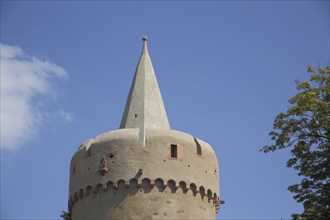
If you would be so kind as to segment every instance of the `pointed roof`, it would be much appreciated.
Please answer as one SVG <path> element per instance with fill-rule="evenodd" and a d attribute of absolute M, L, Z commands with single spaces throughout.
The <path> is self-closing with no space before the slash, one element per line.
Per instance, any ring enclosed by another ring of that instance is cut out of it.
<path fill-rule="evenodd" d="M 147 44 L 148 39 L 145 35 L 143 38 L 143 47 L 141 56 L 135 72 L 135 74 L 132 83 L 127 100 L 125 110 L 120 125 L 120 129 L 125 128 L 138 128 L 142 131 L 143 135 L 143 140 L 144 138 L 144 132 L 146 128 L 153 128 L 170 129 L 169 123 L 167 117 L 164 105 L 159 88 L 155 74 L 149 54 Z M 144 144 L 144 140 L 142 141 Z"/>

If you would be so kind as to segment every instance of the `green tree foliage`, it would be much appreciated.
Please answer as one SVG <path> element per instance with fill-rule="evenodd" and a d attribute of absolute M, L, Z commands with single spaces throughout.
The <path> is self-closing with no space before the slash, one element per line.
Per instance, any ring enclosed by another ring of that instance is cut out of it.
<path fill-rule="evenodd" d="M 298 92 L 295 96 L 289 99 L 290 106 L 286 113 L 281 113 L 277 115 L 274 122 L 273 129 L 269 134 L 274 142 L 273 145 L 263 147 L 260 151 L 266 153 L 285 148 L 291 148 L 292 157 L 287 162 L 287 167 L 295 169 L 302 178 L 300 183 L 289 186 L 288 190 L 294 194 L 293 198 L 298 202 L 303 204 L 304 210 L 302 214 L 292 214 L 292 219 L 317 219 L 321 220 L 330 219 L 330 123 L 330 67 L 316 70 L 311 66 L 307 66 L 307 70 L 310 75 L 310 80 L 304 82 L 296 81 Z"/>
<path fill-rule="evenodd" d="M 69 212 L 65 211 L 62 211 L 62 213 L 60 217 L 64 219 L 65 220 L 72 220 L 72 215 L 70 211 Z"/>

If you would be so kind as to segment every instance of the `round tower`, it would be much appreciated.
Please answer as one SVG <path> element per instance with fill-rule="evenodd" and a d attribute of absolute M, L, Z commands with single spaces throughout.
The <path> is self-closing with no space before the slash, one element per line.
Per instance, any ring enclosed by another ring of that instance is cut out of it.
<path fill-rule="evenodd" d="M 179 131 L 171 130 L 154 71 L 149 55 L 147 45 L 147 38 L 143 36 L 143 49 L 129 93 L 119 130 L 107 132 L 87 141 L 80 146 L 72 158 L 70 168 L 69 209 L 73 220 L 78 219 L 215 219 L 220 206 L 219 191 L 219 171 L 217 158 L 211 146 L 205 142 L 190 135 Z"/>

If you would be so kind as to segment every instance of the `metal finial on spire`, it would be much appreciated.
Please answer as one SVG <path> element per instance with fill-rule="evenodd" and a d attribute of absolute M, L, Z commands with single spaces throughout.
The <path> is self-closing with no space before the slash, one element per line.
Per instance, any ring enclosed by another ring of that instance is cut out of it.
<path fill-rule="evenodd" d="M 147 44 L 148 38 L 147 36 L 143 36 L 142 38 L 143 42 L 143 49 L 142 53 L 148 52 Z"/>

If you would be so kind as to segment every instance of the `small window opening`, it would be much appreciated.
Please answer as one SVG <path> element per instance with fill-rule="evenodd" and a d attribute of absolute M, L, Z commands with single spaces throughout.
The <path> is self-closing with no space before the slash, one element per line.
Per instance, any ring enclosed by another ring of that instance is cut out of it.
<path fill-rule="evenodd" d="M 194 138 L 194 140 L 196 145 L 197 155 L 202 155 L 202 148 L 200 144 L 196 138 Z"/>
<path fill-rule="evenodd" d="M 177 145 L 171 144 L 171 157 L 173 158 L 177 158 Z"/>
<path fill-rule="evenodd" d="M 137 114 L 135 114 L 134 117 L 137 118 Z"/>

